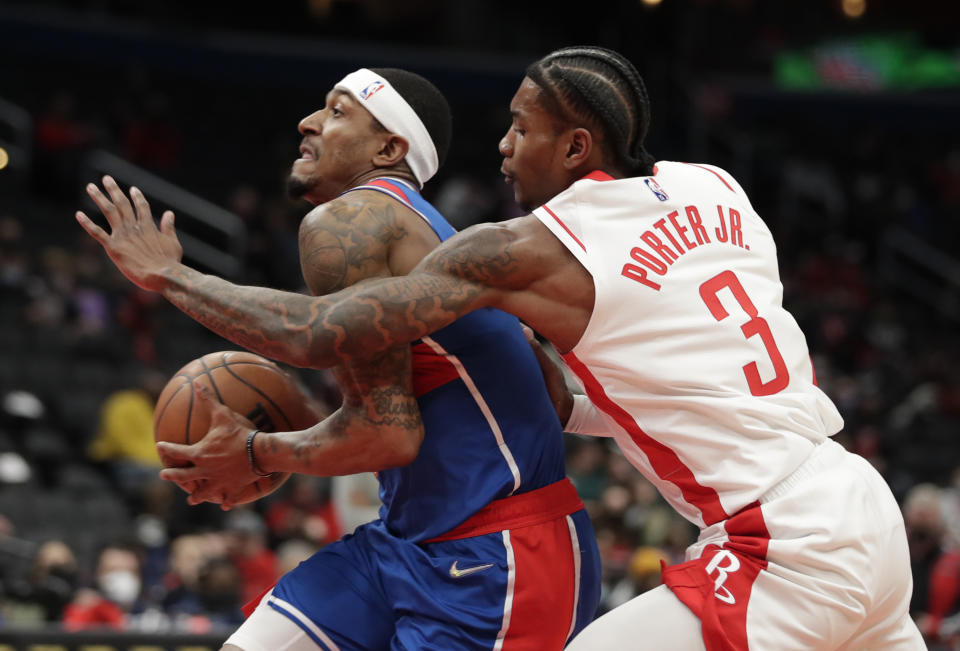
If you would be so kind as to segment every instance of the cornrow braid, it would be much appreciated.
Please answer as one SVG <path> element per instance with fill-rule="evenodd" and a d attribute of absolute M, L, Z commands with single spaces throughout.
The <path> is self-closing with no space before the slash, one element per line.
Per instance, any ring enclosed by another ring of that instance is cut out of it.
<path fill-rule="evenodd" d="M 541 97 L 548 111 L 562 120 L 570 120 L 569 113 L 600 126 L 612 164 L 630 175 L 651 175 L 654 161 L 643 145 L 650 124 L 650 104 L 645 85 L 636 68 L 619 53 L 603 48 L 591 46 L 578 46 L 556 50 L 530 65 L 524 74 L 542 89 Z"/>

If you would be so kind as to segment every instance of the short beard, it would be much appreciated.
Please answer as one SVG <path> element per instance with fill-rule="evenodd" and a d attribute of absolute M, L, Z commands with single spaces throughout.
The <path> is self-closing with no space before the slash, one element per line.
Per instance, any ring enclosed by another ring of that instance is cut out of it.
<path fill-rule="evenodd" d="M 287 194 L 294 199 L 301 199 L 308 193 L 311 187 L 307 182 L 291 174 L 286 181 Z"/>

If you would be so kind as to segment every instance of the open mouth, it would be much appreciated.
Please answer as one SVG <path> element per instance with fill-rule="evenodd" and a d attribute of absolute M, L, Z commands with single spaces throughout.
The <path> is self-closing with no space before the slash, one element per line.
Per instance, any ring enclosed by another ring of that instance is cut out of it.
<path fill-rule="evenodd" d="M 308 161 L 317 160 L 313 153 L 309 148 L 302 144 L 299 149 L 300 154 L 300 158 L 296 159 L 299 161 Z"/>

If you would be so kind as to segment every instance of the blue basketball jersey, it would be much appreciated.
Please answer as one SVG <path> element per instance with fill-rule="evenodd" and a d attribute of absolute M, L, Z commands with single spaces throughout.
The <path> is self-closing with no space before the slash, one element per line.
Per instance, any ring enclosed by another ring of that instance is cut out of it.
<path fill-rule="evenodd" d="M 413 381 L 426 432 L 418 456 L 410 465 L 378 472 L 382 503 L 380 515 L 391 534 L 416 542 L 431 539 L 456 527 L 491 501 L 546 486 L 565 477 L 563 440 L 560 423 L 545 387 L 541 369 L 516 317 L 495 309 L 485 308 L 471 313 L 413 344 Z M 348 191 L 363 189 L 384 192 L 419 213 L 443 242 L 457 231 L 410 184 L 393 178 L 380 178 Z"/>

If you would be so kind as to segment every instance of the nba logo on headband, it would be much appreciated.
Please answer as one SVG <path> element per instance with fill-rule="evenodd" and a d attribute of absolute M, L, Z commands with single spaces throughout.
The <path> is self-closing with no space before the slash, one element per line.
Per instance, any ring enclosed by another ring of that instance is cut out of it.
<path fill-rule="evenodd" d="M 361 68 L 349 74 L 333 87 L 336 89 L 348 93 L 355 99 L 363 102 L 362 106 L 389 131 L 406 139 L 409 145 L 405 159 L 420 186 L 435 174 L 439 166 L 438 155 L 430 134 L 417 113 L 387 80 L 367 68 Z"/>
<path fill-rule="evenodd" d="M 384 87 L 384 83 L 378 80 L 374 81 L 361 90 L 359 94 L 361 99 L 365 100 L 368 99 L 378 91 Z"/>

